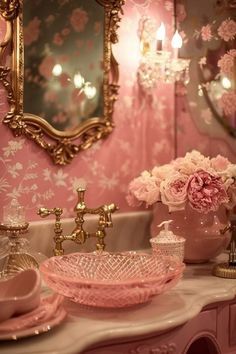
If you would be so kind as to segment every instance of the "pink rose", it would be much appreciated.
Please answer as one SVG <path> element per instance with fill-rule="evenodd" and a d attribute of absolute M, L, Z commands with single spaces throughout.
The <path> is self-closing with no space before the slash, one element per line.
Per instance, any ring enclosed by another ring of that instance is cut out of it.
<path fill-rule="evenodd" d="M 191 177 L 189 181 L 187 190 L 189 203 L 191 207 L 199 212 L 203 213 L 207 213 L 211 211 L 216 211 L 222 203 L 227 203 L 229 200 L 223 183 L 220 177 L 211 174 L 202 170 L 197 172 Z"/>
<path fill-rule="evenodd" d="M 211 159 L 211 164 L 212 166 L 217 172 L 226 170 L 226 168 L 230 165 L 230 161 L 226 158 L 220 155 L 215 156 L 217 157 Z"/>
<path fill-rule="evenodd" d="M 80 8 L 75 8 L 77 9 L 74 9 L 70 17 L 70 22 L 73 28 L 76 32 L 80 32 L 84 31 L 85 25 L 87 24 L 88 20 L 88 16 L 87 12 Z"/>
<path fill-rule="evenodd" d="M 180 210 L 184 210 L 186 201 L 187 199 L 187 190 L 188 182 L 189 178 L 180 174 L 176 173 L 178 174 L 172 175 L 161 182 L 160 186 L 161 200 L 163 204 L 167 205 L 170 212 Z"/>
<path fill-rule="evenodd" d="M 220 69 L 221 73 L 225 74 L 230 76 L 233 75 L 234 62 L 236 57 L 236 51 L 235 49 L 231 49 L 233 50 L 230 50 L 225 54 L 222 56 L 221 57 L 217 64 L 217 65 Z"/>
<path fill-rule="evenodd" d="M 220 105 L 222 108 L 225 114 L 231 116 L 229 115 L 233 115 L 236 111 L 236 96 L 235 92 L 231 90 L 232 91 L 224 92 L 220 99 Z"/>
<path fill-rule="evenodd" d="M 209 158 L 202 155 L 199 151 L 193 150 L 191 152 L 187 152 L 185 156 L 186 157 L 175 159 L 172 163 L 177 171 L 188 176 L 191 175 L 197 171 L 202 169 L 203 170 L 211 171 L 210 160 Z"/>
<path fill-rule="evenodd" d="M 207 25 L 202 27 L 201 30 L 201 36 L 203 41 L 210 41 L 212 38 L 213 37 L 211 27 L 208 23 Z"/>
<path fill-rule="evenodd" d="M 150 172 L 144 171 L 141 175 L 130 182 L 128 191 L 129 193 L 127 199 L 128 203 L 133 201 L 134 200 L 130 197 L 133 195 L 136 199 L 137 201 L 142 202 L 146 202 L 147 205 L 151 205 L 155 203 L 160 200 L 160 180 L 159 180 L 155 177 L 151 176 Z M 129 204 L 132 205 L 134 204 Z"/>
<path fill-rule="evenodd" d="M 234 39 L 234 38 L 236 34 L 236 22 L 234 21 L 229 18 L 224 21 L 223 21 L 218 29 L 218 34 L 223 40 L 227 42 L 230 40 Z"/>

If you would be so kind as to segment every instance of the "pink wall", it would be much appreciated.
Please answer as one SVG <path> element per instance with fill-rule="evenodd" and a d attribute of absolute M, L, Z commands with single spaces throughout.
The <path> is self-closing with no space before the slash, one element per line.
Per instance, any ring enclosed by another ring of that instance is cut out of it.
<path fill-rule="evenodd" d="M 157 19 L 157 25 L 162 20 L 171 27 L 173 8 L 172 1 L 142 0 L 127 0 L 124 9 L 124 14 L 119 31 L 119 42 L 114 49 L 115 54 L 120 64 L 120 85 L 119 98 L 115 106 L 114 119 L 116 127 L 106 141 L 100 141 L 90 149 L 80 154 L 69 166 L 62 167 L 54 166 L 46 153 L 24 137 L 14 138 L 10 130 L 4 125 L 0 125 L 0 214 L 2 211 L 2 207 L 15 197 L 26 207 L 28 220 L 38 219 L 36 213 L 38 206 L 43 205 L 50 207 L 63 207 L 65 216 L 73 215 L 73 207 L 76 201 L 76 188 L 85 182 L 87 183 L 87 201 L 89 206 L 94 207 L 102 203 L 114 202 L 120 207 L 120 211 L 132 210 L 128 206 L 125 199 L 128 182 L 142 170 L 152 167 L 156 163 L 162 164 L 171 160 L 174 156 L 174 89 L 172 85 L 162 84 L 149 96 L 142 93 L 137 84 L 137 68 L 139 60 L 138 22 L 142 15 L 149 15 Z M 4 118 L 7 108 L 4 90 L 0 88 L 0 116 Z"/>
<path fill-rule="evenodd" d="M 93 207 L 105 203 L 115 202 L 122 212 L 131 210 L 125 199 L 128 182 L 143 170 L 150 168 L 155 164 L 162 164 L 168 162 L 176 155 L 180 156 L 192 149 L 197 149 L 206 154 L 214 155 L 221 154 L 236 162 L 236 140 L 231 138 L 205 107 L 201 105 L 199 98 L 192 99 L 190 93 L 195 81 L 195 73 L 193 69 L 190 83 L 186 90 L 176 90 L 176 102 L 174 98 L 174 85 L 158 83 L 158 87 L 149 95 L 142 92 L 137 82 L 137 70 L 139 57 L 138 22 L 143 15 L 155 18 L 158 26 L 161 20 L 165 22 L 169 39 L 172 31 L 173 9 L 173 2 L 156 0 L 126 0 L 123 16 L 119 31 L 119 42 L 114 48 L 114 53 L 120 64 L 120 86 L 119 97 L 115 106 L 114 119 L 116 127 L 113 132 L 105 141 L 101 141 L 75 158 L 71 165 L 60 167 L 53 165 L 47 154 L 25 138 L 14 138 L 10 130 L 4 125 L 0 125 L 0 218 L 1 220 L 2 207 L 15 197 L 26 206 L 28 220 L 38 219 L 36 212 L 38 207 L 42 205 L 50 207 L 59 206 L 64 208 L 64 216 L 73 216 L 73 207 L 76 201 L 76 188 L 80 185 L 87 183 L 87 201 L 89 206 Z M 182 23 L 186 20 L 193 24 L 189 8 L 195 14 L 191 7 L 194 3 L 199 11 L 198 3 L 192 0 L 184 0 L 185 9 L 181 4 L 180 19 Z M 0 87 L 0 117 L 4 117 L 7 107 L 4 89 Z M 186 48 L 193 33 L 193 31 L 183 40 Z M 0 26 L 0 37 L 3 30 Z M 176 115 L 174 111 L 176 106 Z M 209 4 L 201 0 L 205 4 Z"/>

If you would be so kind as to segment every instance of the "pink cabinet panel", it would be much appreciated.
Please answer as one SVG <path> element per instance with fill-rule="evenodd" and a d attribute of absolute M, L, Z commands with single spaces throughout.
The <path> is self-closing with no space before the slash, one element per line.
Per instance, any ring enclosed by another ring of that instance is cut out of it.
<path fill-rule="evenodd" d="M 230 304 L 229 317 L 229 340 L 230 346 L 236 346 L 236 304 L 232 304 L 231 306 Z M 236 350 L 235 348 L 235 352 L 236 354 Z"/>
<path fill-rule="evenodd" d="M 158 335 L 158 334 L 148 338 L 143 338 L 142 340 L 135 338 L 130 339 L 132 342 L 126 339 L 125 340 L 121 338 L 120 341 L 111 345 L 103 343 L 100 347 L 89 350 L 84 353 L 89 354 L 163 354 L 205 354 L 204 352 L 195 352 L 195 347 L 201 350 L 203 346 L 208 346 L 210 351 L 205 353 L 208 354 L 221 354 L 221 350 L 215 338 L 217 331 L 216 325 L 217 321 L 217 312 L 215 308 L 210 310 L 206 310 L 202 312 L 197 316 L 183 325 Z M 196 345 L 191 345 L 194 341 L 198 341 Z M 200 340 L 199 338 L 204 338 Z"/>

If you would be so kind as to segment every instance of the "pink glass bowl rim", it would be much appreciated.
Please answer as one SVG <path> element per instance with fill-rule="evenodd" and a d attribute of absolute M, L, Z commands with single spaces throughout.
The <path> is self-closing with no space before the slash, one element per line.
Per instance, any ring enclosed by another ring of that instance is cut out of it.
<path fill-rule="evenodd" d="M 152 254 L 141 252 L 137 253 L 134 252 L 130 253 L 111 253 L 107 254 L 81 253 L 75 253 L 67 255 L 62 256 L 58 256 L 52 257 L 44 261 L 40 266 L 40 271 L 47 276 L 64 281 L 77 284 L 82 286 L 85 285 L 91 285 L 99 287 L 108 286 L 116 287 L 120 287 L 121 285 L 138 286 L 155 282 L 160 282 L 168 277 L 172 278 L 183 272 L 185 265 L 171 257 L 167 256 L 158 257 Z M 78 278 L 78 275 L 71 277 L 67 275 L 63 275 L 55 271 L 50 269 L 50 265 L 54 263 L 54 260 L 58 262 L 62 259 L 76 257 L 87 257 L 96 259 L 98 257 L 111 257 L 117 256 L 126 258 L 139 257 L 145 257 L 149 260 L 161 260 L 161 261 L 165 267 L 166 271 L 163 275 L 160 271 L 154 276 L 146 278 L 148 275 L 138 277 L 135 279 L 127 279 L 125 280 L 117 279 L 118 280 L 112 279 L 110 281 L 104 280 L 98 280 Z"/>

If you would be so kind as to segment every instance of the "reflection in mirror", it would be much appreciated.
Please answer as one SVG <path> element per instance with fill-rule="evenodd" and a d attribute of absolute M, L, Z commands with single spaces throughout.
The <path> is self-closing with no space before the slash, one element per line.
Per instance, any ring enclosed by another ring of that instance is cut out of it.
<path fill-rule="evenodd" d="M 236 137 L 236 104 L 232 102 L 236 100 L 236 56 L 232 55 L 236 50 L 232 48 L 233 43 L 226 43 L 222 41 L 218 48 L 214 50 L 208 50 L 206 54 L 206 63 L 205 67 L 199 68 L 199 77 L 200 81 L 199 92 L 202 92 L 207 103 L 213 115 L 227 130 L 232 136 Z"/>
<path fill-rule="evenodd" d="M 188 14 L 185 21 L 181 22 L 181 29 L 185 32 L 186 36 L 189 40 L 183 49 L 181 55 L 186 56 L 191 55 L 191 61 L 190 74 L 191 80 L 188 86 L 188 98 L 197 123 L 199 115 L 205 123 L 205 127 L 200 127 L 207 131 L 211 124 L 211 119 L 216 119 L 232 137 L 236 137 L 236 21 L 236 5 L 235 1 L 229 0 L 220 1 L 212 0 L 206 1 L 200 0 L 197 2 L 191 1 L 191 7 L 189 0 L 186 10 Z"/>
<path fill-rule="evenodd" d="M 15 136 L 23 135 L 32 140 L 47 152 L 55 164 L 64 165 L 70 163 L 75 156 L 79 152 L 88 148 L 96 141 L 107 136 L 113 130 L 114 124 L 112 118 L 115 103 L 118 93 L 118 82 L 119 76 L 118 65 L 112 53 L 112 45 L 118 42 L 117 31 L 124 0 L 28 0 L 9 0 L 0 2 L 0 15 L 6 21 L 8 29 L 8 39 L 1 44 L 0 60 L 3 61 L 3 50 L 12 50 L 12 70 L 5 66 L 0 66 L 0 82 L 5 88 L 10 109 L 3 121 L 12 131 Z"/>
<path fill-rule="evenodd" d="M 95 1 L 74 0 L 70 1 L 53 0 L 45 2 L 44 0 L 24 0 L 23 4 L 24 64 L 24 110 L 45 119 L 55 128 L 62 131 L 76 129 L 80 123 L 91 117 L 102 117 L 103 111 L 103 94 L 102 90 L 103 76 L 102 64 L 103 56 L 104 10 L 102 6 Z"/>

